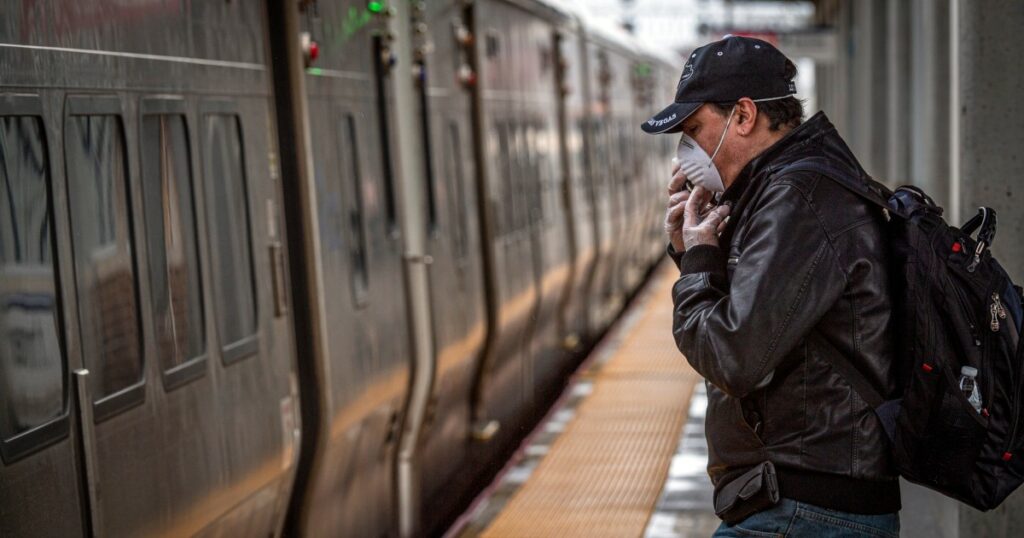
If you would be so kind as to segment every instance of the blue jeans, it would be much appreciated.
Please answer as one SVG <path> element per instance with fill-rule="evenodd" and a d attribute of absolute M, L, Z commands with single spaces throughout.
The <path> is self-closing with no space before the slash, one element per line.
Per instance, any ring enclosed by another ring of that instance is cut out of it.
<path fill-rule="evenodd" d="M 713 535 L 713 538 L 752 537 L 817 538 L 858 537 L 876 537 L 897 538 L 899 534 L 899 517 L 897 513 L 878 515 L 864 515 L 841 512 L 783 498 L 776 506 L 750 516 L 736 525 L 730 526 L 723 522 Z"/>

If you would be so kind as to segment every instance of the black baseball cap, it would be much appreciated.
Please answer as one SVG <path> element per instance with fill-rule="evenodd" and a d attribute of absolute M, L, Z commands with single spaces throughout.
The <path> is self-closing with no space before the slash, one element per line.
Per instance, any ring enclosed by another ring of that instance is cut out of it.
<path fill-rule="evenodd" d="M 755 38 L 735 36 L 728 36 L 722 40 L 710 43 L 695 50 L 686 61 L 680 78 L 674 102 L 641 125 L 642 130 L 651 134 L 676 133 L 681 131 L 683 122 L 704 103 L 711 102 L 730 103 L 746 97 L 756 101 L 789 96 L 796 93 L 795 83 L 785 75 L 788 58 L 768 42 Z"/>

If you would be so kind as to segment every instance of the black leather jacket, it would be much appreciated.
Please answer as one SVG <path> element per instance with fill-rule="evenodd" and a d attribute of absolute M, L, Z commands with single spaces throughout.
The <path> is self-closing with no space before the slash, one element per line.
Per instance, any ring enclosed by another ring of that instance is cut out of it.
<path fill-rule="evenodd" d="M 888 456 L 887 439 L 874 412 L 828 362 L 824 354 L 840 354 L 887 395 L 893 394 L 891 311 L 883 241 L 884 215 L 827 177 L 811 172 L 780 172 L 788 165 L 806 157 L 828 158 L 832 165 L 861 178 L 864 171 L 824 114 L 820 112 L 751 161 L 721 198 L 735 204 L 719 246 L 698 246 L 680 255 L 669 250 L 680 266 L 681 276 L 673 287 L 675 343 L 693 367 L 707 380 L 708 400 L 706 431 L 709 448 L 709 472 L 718 492 L 728 481 L 760 462 L 771 460 L 777 469 L 781 496 L 833 509 L 864 514 L 896 512 L 900 507 L 899 486 Z"/>

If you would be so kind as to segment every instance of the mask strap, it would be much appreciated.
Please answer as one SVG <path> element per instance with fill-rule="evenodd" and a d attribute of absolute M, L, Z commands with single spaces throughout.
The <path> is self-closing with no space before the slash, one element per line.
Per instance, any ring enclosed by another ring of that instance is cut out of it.
<path fill-rule="evenodd" d="M 735 105 L 731 111 L 726 123 L 725 128 L 721 137 L 713 153 L 710 157 L 710 162 L 714 159 L 724 142 L 725 137 L 728 131 L 729 126 L 732 118 L 736 109 Z"/>
<path fill-rule="evenodd" d="M 734 106 L 731 111 L 726 124 L 725 129 L 715 149 L 709 159 L 713 161 L 724 142 L 731 120 L 737 108 Z M 779 100 L 787 98 L 792 96 L 792 94 L 788 94 L 782 96 L 752 100 L 754 102 L 761 102 Z"/>

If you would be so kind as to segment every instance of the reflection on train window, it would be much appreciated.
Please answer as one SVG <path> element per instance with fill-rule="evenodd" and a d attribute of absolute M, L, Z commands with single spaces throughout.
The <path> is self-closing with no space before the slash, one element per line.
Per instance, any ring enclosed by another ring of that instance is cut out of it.
<path fill-rule="evenodd" d="M 204 117 L 204 180 L 212 255 L 213 291 L 217 308 L 217 326 L 221 346 L 224 351 L 224 360 L 229 362 L 249 354 L 250 348 L 241 344 L 251 341 L 257 330 L 257 309 L 252 247 L 250 236 L 250 220 L 241 131 L 238 116 L 226 114 L 209 114 Z"/>
<path fill-rule="evenodd" d="M 449 168 L 445 173 L 453 187 L 449 192 L 447 202 L 450 209 L 456 256 L 463 259 L 468 253 L 468 234 L 466 216 L 468 210 L 464 182 L 464 164 L 462 160 L 461 145 L 458 123 L 452 122 L 449 127 L 448 153 L 447 158 Z"/>
<path fill-rule="evenodd" d="M 163 370 L 169 370 L 205 353 L 205 332 L 198 256 L 195 207 L 185 119 L 182 114 L 168 115 L 145 115 L 142 122 L 142 160 L 143 192 L 152 307 L 158 354 Z"/>
<path fill-rule="evenodd" d="M 122 125 L 117 115 L 77 115 L 68 118 L 65 131 L 65 148 L 70 211 L 83 354 L 94 396 L 100 399 L 140 382 L 142 373 L 141 340 L 135 282 L 128 181 Z"/>
<path fill-rule="evenodd" d="M 352 187 L 352 200 L 349 211 L 349 238 L 351 287 L 354 303 L 361 306 L 367 302 L 369 283 L 368 279 L 367 238 L 365 224 L 362 179 L 357 142 L 358 138 L 354 118 L 350 113 L 343 118 L 339 131 L 340 153 L 345 158 L 340 168 L 342 174 L 347 175 Z"/>
<path fill-rule="evenodd" d="M 49 182 L 48 165 L 41 120 L 36 117 L 12 116 L 0 118 L 0 438 L 7 439 L 58 417 L 62 413 L 64 388 L 58 315 L 58 303 L 48 186 Z"/>

